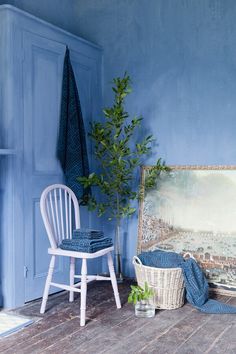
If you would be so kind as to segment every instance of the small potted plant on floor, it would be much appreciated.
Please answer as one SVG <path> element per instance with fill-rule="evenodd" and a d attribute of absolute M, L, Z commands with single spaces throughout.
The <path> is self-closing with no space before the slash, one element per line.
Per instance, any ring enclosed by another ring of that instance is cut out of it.
<path fill-rule="evenodd" d="M 137 286 L 131 285 L 131 291 L 128 297 L 128 303 L 133 303 L 135 306 L 135 315 L 138 317 L 154 317 L 155 315 L 155 309 L 154 305 L 150 302 L 154 294 L 152 290 L 148 286 L 147 282 L 145 282 L 145 284 L 144 288 L 138 285 Z"/>

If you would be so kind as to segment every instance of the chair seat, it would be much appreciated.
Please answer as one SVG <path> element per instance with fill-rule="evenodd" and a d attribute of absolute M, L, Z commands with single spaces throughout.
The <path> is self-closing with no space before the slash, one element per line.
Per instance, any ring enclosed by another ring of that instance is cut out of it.
<path fill-rule="evenodd" d="M 64 250 L 60 248 L 49 248 L 48 251 L 49 254 L 54 255 L 67 256 L 75 258 L 83 258 L 87 259 L 96 258 L 104 255 L 114 250 L 114 249 L 113 245 L 112 247 L 105 248 L 96 252 L 92 253 L 77 252 L 77 251 Z"/>

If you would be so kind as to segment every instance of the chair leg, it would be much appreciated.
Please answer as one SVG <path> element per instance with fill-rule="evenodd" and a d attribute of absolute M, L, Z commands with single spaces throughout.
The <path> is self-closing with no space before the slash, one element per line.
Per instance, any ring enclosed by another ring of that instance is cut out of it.
<path fill-rule="evenodd" d="M 86 259 L 82 259 L 81 279 L 81 297 L 80 316 L 80 326 L 85 326 L 86 309 L 86 305 L 87 287 L 87 263 Z"/>
<path fill-rule="evenodd" d="M 75 268 L 75 258 L 71 257 L 70 260 L 70 286 L 74 286 L 74 282 Z M 75 292 L 71 291 L 69 293 L 69 302 L 73 302 L 74 300 L 74 293 Z"/>
<path fill-rule="evenodd" d="M 43 297 L 41 306 L 40 311 L 41 314 L 44 314 L 48 297 L 50 286 L 54 269 L 55 264 L 55 260 L 56 256 L 53 255 L 51 258 L 51 261 L 50 261 L 48 273 L 45 285 Z"/>
<path fill-rule="evenodd" d="M 115 299 L 117 308 L 120 309 L 121 307 L 120 298 L 119 296 L 117 282 L 115 273 L 114 269 L 112 256 L 110 252 L 107 254 L 108 260 L 108 264 L 110 275 L 112 285 Z"/>

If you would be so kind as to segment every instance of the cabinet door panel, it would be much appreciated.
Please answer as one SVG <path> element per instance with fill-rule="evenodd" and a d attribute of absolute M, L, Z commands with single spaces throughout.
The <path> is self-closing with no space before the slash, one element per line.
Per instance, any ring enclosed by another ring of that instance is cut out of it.
<path fill-rule="evenodd" d="M 32 107 L 34 116 L 32 130 L 33 128 L 33 135 L 34 153 L 33 157 L 34 165 L 34 173 L 41 173 L 46 174 L 51 173 L 58 174 L 58 162 L 55 155 L 55 150 L 57 135 L 59 111 L 59 85 L 61 74 L 61 62 L 62 56 L 58 53 L 52 52 L 33 46 L 33 75 L 32 80 L 33 98 Z"/>
<path fill-rule="evenodd" d="M 40 297 L 41 297 L 48 269 L 49 259 L 47 252 L 49 245 L 47 235 L 42 220 L 39 208 L 39 202 L 41 193 L 44 188 L 50 184 L 63 181 L 63 175 L 56 157 L 56 147 L 58 132 L 61 88 L 63 64 L 65 49 L 64 45 L 36 35 L 25 32 L 24 37 L 24 140 L 24 189 L 25 241 L 25 262 L 27 269 L 27 276 L 25 280 L 25 302 Z M 63 257 L 56 263 L 55 275 L 54 280 L 60 282 L 65 282 L 68 277 L 68 264 Z"/>

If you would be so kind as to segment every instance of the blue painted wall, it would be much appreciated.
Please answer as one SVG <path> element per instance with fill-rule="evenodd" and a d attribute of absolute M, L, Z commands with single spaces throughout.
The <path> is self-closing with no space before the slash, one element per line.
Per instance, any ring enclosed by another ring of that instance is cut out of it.
<path fill-rule="evenodd" d="M 236 21 L 236 2 L 232 0 L 125 0 L 81 1 L 79 7 L 78 29 L 81 36 L 98 43 L 104 47 L 104 104 L 109 104 L 111 99 L 110 88 L 111 79 L 127 70 L 132 77 L 134 90 L 128 101 L 128 111 L 144 115 L 144 127 L 151 130 L 159 144 L 151 162 L 159 155 L 165 159 L 168 164 L 236 164 Z M 129 223 L 126 248 L 126 272 L 132 275 L 131 259 L 136 250 L 137 216 Z"/>
<path fill-rule="evenodd" d="M 58 0 L 44 1 L 17 0 L 9 2 L 19 7 L 103 46 L 104 50 L 104 73 L 103 78 L 104 106 L 111 103 L 110 80 L 117 75 L 122 75 L 126 69 L 132 78 L 134 90 L 128 101 L 128 110 L 133 113 L 142 114 L 145 118 L 144 122 L 146 129 L 150 129 L 159 143 L 158 149 L 154 148 L 154 155 L 163 157 L 170 164 L 236 164 L 236 20 L 236 2 L 231 0 L 94 0 L 62 1 Z M 137 217 L 134 217 L 129 223 L 125 248 L 126 266 L 126 274 L 132 274 L 130 260 L 136 249 Z M 155 161 L 154 157 L 148 163 Z"/>

